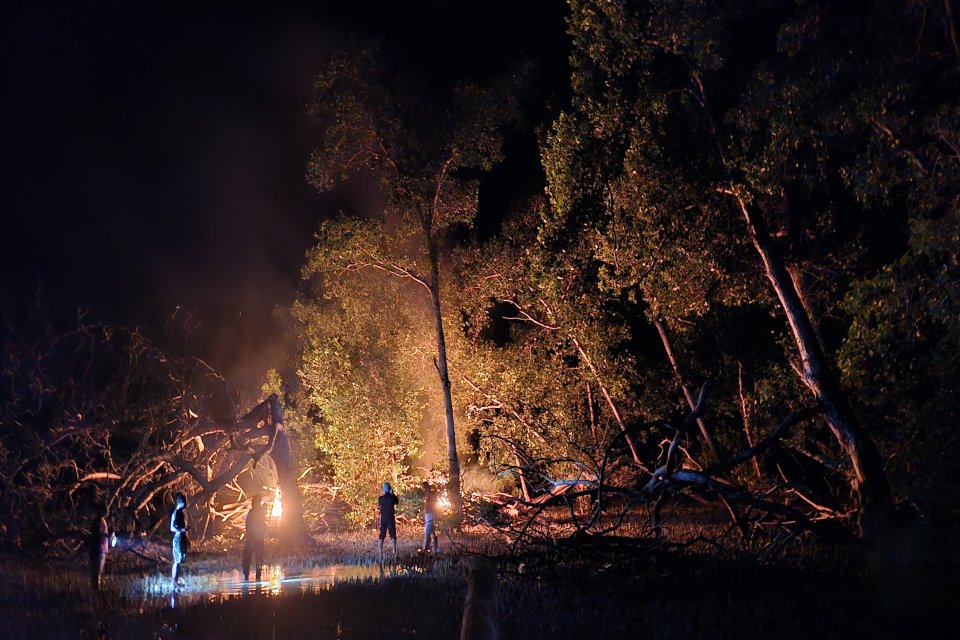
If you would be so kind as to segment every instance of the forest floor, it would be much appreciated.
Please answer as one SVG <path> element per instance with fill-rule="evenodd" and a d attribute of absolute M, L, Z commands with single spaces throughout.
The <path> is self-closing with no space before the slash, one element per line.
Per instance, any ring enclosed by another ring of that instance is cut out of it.
<path fill-rule="evenodd" d="M 402 530 L 398 565 L 378 571 L 375 539 L 368 533 L 320 534 L 315 552 L 301 556 L 270 554 L 263 584 L 240 589 L 239 549 L 208 544 L 189 559 L 186 586 L 174 592 L 167 577 L 168 566 L 153 567 L 128 553 L 112 553 L 101 594 L 91 592 L 85 556 L 47 560 L 0 556 L 0 637 L 135 640 L 181 639 L 450 638 L 457 638 L 466 588 L 460 565 L 463 557 L 477 552 L 497 558 L 502 638 L 882 638 L 914 638 L 932 634 L 960 638 L 960 561 L 945 537 L 919 532 L 880 541 L 871 547 L 812 548 L 809 543 L 784 546 L 776 558 L 758 559 L 757 555 L 692 543 L 684 551 L 649 552 L 582 549 L 574 553 L 545 550 L 511 557 L 489 532 L 455 533 L 441 538 L 441 552 L 424 564 L 416 552 L 418 529 Z"/>

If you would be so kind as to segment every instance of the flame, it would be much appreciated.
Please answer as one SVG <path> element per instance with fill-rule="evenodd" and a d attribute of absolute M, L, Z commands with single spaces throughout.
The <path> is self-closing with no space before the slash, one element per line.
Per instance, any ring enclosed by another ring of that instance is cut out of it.
<path fill-rule="evenodd" d="M 282 515 L 282 506 L 281 495 L 279 487 L 276 487 L 273 502 L 271 510 L 270 517 L 276 519 L 280 519 Z"/>
<path fill-rule="evenodd" d="M 449 512 L 451 508 L 452 504 L 450 499 L 448 495 L 445 493 L 438 497 L 437 502 L 437 507 L 441 510 L 445 512 Z"/>

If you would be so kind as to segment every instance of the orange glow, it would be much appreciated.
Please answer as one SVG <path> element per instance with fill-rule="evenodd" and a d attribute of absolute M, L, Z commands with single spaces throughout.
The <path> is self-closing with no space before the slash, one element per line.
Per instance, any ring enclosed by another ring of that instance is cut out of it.
<path fill-rule="evenodd" d="M 270 516 L 275 519 L 279 519 L 282 514 L 282 506 L 281 495 L 279 487 L 275 488 L 275 493 L 271 510 Z"/>
<path fill-rule="evenodd" d="M 451 508 L 452 504 L 448 496 L 445 493 L 438 497 L 437 502 L 437 506 L 441 511 L 445 512 L 449 512 Z"/>

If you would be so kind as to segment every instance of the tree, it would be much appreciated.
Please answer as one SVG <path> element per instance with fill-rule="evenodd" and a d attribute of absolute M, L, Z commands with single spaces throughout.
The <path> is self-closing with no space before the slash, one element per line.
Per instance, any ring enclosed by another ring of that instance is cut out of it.
<path fill-rule="evenodd" d="M 272 395 L 241 416 L 225 391 L 225 381 L 198 359 L 176 357 L 164 351 L 138 330 L 82 323 L 70 331 L 58 332 L 42 323 L 36 333 L 12 330 L 4 338 L 4 359 L 1 376 L 7 392 L 0 407 L 0 451 L 4 451 L 0 467 L 4 503 L 10 507 L 2 526 L 7 543 L 44 546 L 80 537 L 77 524 L 89 522 L 89 513 L 106 509 L 114 525 L 150 531 L 166 520 L 173 492 L 183 491 L 201 516 L 194 527 L 199 538 L 215 531 L 222 523 L 211 507 L 216 495 L 252 464 L 269 455 L 275 463 L 285 506 L 282 534 L 285 541 L 298 543 L 304 534 L 293 458 L 283 423 L 283 411 L 277 395 Z"/>
<path fill-rule="evenodd" d="M 718 497 L 742 531 L 748 531 L 750 521 L 794 523 L 800 529 L 817 530 L 817 526 L 801 511 L 750 492 L 725 479 L 728 474 L 788 436 L 791 429 L 816 413 L 807 411 L 795 414 L 736 456 L 708 466 L 681 444 L 704 411 L 705 387 L 687 412 L 661 397 L 667 369 L 638 356 L 640 338 L 626 320 L 635 306 L 598 285 L 601 263 L 591 252 L 597 240 L 593 234 L 537 234 L 537 220 L 552 219 L 542 202 L 508 217 L 498 237 L 458 253 L 458 299 L 466 340 L 459 350 L 453 367 L 464 379 L 468 417 L 476 427 L 482 451 L 497 474 L 510 473 L 519 478 L 522 498 L 506 500 L 522 517 L 502 521 L 504 532 L 517 542 L 555 545 L 559 531 L 565 532 L 564 546 L 599 540 L 632 519 L 638 506 L 651 507 L 656 532 L 661 530 L 664 499 L 681 492 Z M 566 518 L 540 520 L 552 506 L 563 507 Z M 750 519 L 740 513 L 739 504 L 762 515 Z"/>
<path fill-rule="evenodd" d="M 450 472 L 450 491 L 455 513 L 461 513 L 460 471 L 441 297 L 442 251 L 451 232 L 471 225 L 477 209 L 479 172 L 487 171 L 501 158 L 502 128 L 516 117 L 516 106 L 512 98 L 516 76 L 486 88 L 465 82 L 455 87 L 447 102 L 424 100 L 425 89 L 411 84 L 408 80 L 386 73 L 370 51 L 336 55 L 317 78 L 313 111 L 323 127 L 322 140 L 308 163 L 307 180 L 322 193 L 359 172 L 373 181 L 385 205 L 370 221 L 344 220 L 328 223 L 321 241 L 336 240 L 335 246 L 319 247 L 311 264 L 329 274 L 368 268 L 419 285 L 430 300 L 436 339 L 436 366 L 443 397 Z M 331 259 L 321 264 L 319 255 Z"/>
<path fill-rule="evenodd" d="M 411 294 L 411 284 L 398 279 L 383 279 L 369 270 L 347 271 L 321 281 L 322 293 L 300 296 L 291 311 L 299 325 L 302 345 L 298 373 L 309 405 L 316 408 L 319 423 L 315 431 L 315 444 L 332 470 L 332 480 L 352 509 L 347 518 L 356 524 L 366 524 L 374 516 L 380 484 L 388 479 L 398 493 L 418 485 L 412 469 L 423 450 L 422 424 L 429 415 L 429 406 L 438 404 L 439 389 L 427 382 L 433 374 L 430 332 L 423 327 L 424 303 Z M 304 273 L 313 273 L 320 267 L 309 260 Z M 329 246 L 322 238 L 317 246 Z"/>
<path fill-rule="evenodd" d="M 956 397 L 960 390 L 956 373 L 960 366 L 960 216 L 957 210 L 938 220 L 915 220 L 911 226 L 909 251 L 875 275 L 855 283 L 843 303 L 853 320 L 838 357 L 842 378 L 856 394 L 874 424 L 896 453 L 888 462 L 899 485 L 906 487 L 908 496 L 934 521 L 956 518 L 960 484 Z"/>
<path fill-rule="evenodd" d="M 837 309 L 852 275 L 871 268 L 861 247 L 866 241 L 875 258 L 885 250 L 872 234 L 871 216 L 886 215 L 876 205 L 878 200 L 904 217 L 917 210 L 939 211 L 955 195 L 956 163 L 942 152 L 956 132 L 956 63 L 951 46 L 925 25 L 926 7 L 919 4 L 806 2 L 678 3 L 669 1 L 616 3 L 571 0 L 570 34 L 573 38 L 573 109 L 554 125 L 545 159 L 557 228 L 586 216 L 608 247 L 628 247 L 636 234 L 618 237 L 619 228 L 655 230 L 662 244 L 650 244 L 644 231 L 637 261 L 627 250 L 607 263 L 622 278 L 635 277 L 644 262 L 658 274 L 642 285 L 649 302 L 667 303 L 656 280 L 684 281 L 677 289 L 710 291 L 719 273 L 742 274 L 744 238 L 752 249 L 788 329 L 798 378 L 825 412 L 823 417 L 850 463 L 850 482 L 866 525 L 876 514 L 893 515 L 894 506 L 881 458 L 867 430 L 859 422 L 837 377 L 831 338 L 816 320 Z M 748 281 L 747 296 L 761 301 L 755 278 Z M 684 297 L 688 306 L 706 297 Z"/>
<path fill-rule="evenodd" d="M 521 457 L 576 461 L 582 469 L 597 464 L 587 461 L 619 433 L 634 466 L 643 468 L 635 433 L 629 435 L 626 414 L 635 413 L 633 398 L 636 368 L 624 345 L 630 340 L 629 330 L 616 312 L 616 301 L 605 299 L 595 285 L 595 271 L 588 262 L 578 263 L 576 257 L 585 255 L 571 249 L 561 257 L 545 248 L 534 235 L 544 202 L 534 202 L 506 220 L 498 238 L 458 253 L 458 305 L 463 315 L 467 346 L 458 364 L 472 390 L 468 401 L 487 447 L 499 448 L 505 443 L 528 452 Z"/>

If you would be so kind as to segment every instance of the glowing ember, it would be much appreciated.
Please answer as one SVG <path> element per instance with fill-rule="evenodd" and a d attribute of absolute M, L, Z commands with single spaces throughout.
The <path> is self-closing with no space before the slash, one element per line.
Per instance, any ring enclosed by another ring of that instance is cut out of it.
<path fill-rule="evenodd" d="M 279 487 L 276 487 L 270 517 L 275 519 L 279 519 L 282 514 L 282 508 L 281 495 Z"/>

